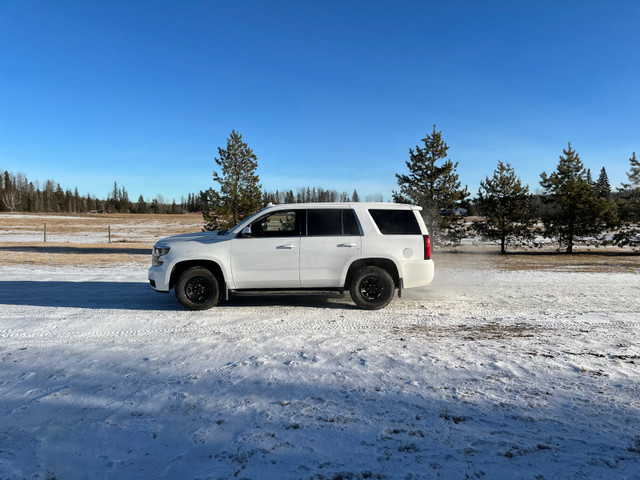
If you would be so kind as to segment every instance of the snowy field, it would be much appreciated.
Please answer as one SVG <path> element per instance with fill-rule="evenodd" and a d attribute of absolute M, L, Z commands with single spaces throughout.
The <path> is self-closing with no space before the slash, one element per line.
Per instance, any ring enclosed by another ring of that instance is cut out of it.
<path fill-rule="evenodd" d="M 46 228 L 46 241 L 52 243 L 97 244 L 109 242 L 109 230 L 111 234 L 111 241 L 115 243 L 139 243 L 152 244 L 160 238 L 181 233 L 202 231 L 202 218 L 201 214 L 165 215 L 98 214 L 74 215 L 55 215 L 0 213 L 0 245 L 9 242 L 44 242 Z"/>
<path fill-rule="evenodd" d="M 535 270 L 498 271 L 480 263 L 474 268 L 439 267 L 432 287 L 410 291 L 380 312 L 357 311 L 348 296 L 244 296 L 204 313 L 182 311 L 173 296 L 155 293 L 146 285 L 146 256 L 138 260 L 115 266 L 72 266 L 18 265 L 0 267 L 0 479 L 434 479 L 640 479 L 640 271 L 580 273 Z"/>

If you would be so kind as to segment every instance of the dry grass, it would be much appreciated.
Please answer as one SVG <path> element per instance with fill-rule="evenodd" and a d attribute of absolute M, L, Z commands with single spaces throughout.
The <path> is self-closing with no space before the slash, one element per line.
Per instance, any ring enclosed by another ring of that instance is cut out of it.
<path fill-rule="evenodd" d="M 500 254 L 499 250 L 486 247 L 465 247 L 454 250 L 434 251 L 433 256 L 437 266 L 448 268 L 472 269 L 480 267 L 503 270 L 536 270 L 578 272 L 621 272 L 640 273 L 640 254 L 629 250 L 624 250 L 616 247 L 579 250 L 572 254 L 547 250 L 511 251 L 504 255 Z"/>
<path fill-rule="evenodd" d="M 133 262 L 149 264 L 153 239 L 174 235 L 200 231 L 202 223 L 201 214 L 167 215 L 95 214 L 67 215 L 49 215 L 1 214 L 0 219 L 0 265 L 52 265 L 56 266 L 77 265 L 108 265 Z M 103 239 L 102 243 L 57 243 L 49 241 L 13 242 L 2 242 L 3 232 L 37 233 L 44 239 L 44 227 L 45 223 L 49 240 L 59 235 L 80 235 L 88 233 Z M 111 226 L 112 243 L 108 243 L 108 230 Z"/>
<path fill-rule="evenodd" d="M 62 234 L 70 234 L 99 232 L 103 234 L 106 242 L 108 238 L 108 227 L 112 226 L 112 233 L 115 237 L 119 231 L 133 231 L 141 229 L 148 235 L 161 237 L 197 231 L 203 223 L 201 214 L 192 214 L 173 215 L 157 214 L 140 215 L 126 214 L 81 214 L 77 215 L 53 214 L 46 215 L 32 214 L 0 214 L 0 232 L 13 230 L 20 231 L 31 231 L 44 232 L 44 227 L 46 223 L 47 235 Z"/>
<path fill-rule="evenodd" d="M 423 325 L 422 324 L 396 328 L 393 333 L 407 337 L 418 337 L 423 336 L 448 338 L 456 336 L 466 341 L 489 340 L 500 340 L 521 337 L 535 337 L 537 328 L 530 325 L 519 324 L 513 325 L 508 325 L 491 323 L 480 325 L 468 325 L 464 324 L 447 327 L 443 326 Z"/>
<path fill-rule="evenodd" d="M 150 264 L 152 245 L 137 244 L 133 246 L 129 244 L 91 244 L 47 243 L 42 242 L 36 243 L 25 243 L 9 242 L 0 244 L 0 265 L 46 265 L 61 266 L 110 265 L 128 263 Z"/>

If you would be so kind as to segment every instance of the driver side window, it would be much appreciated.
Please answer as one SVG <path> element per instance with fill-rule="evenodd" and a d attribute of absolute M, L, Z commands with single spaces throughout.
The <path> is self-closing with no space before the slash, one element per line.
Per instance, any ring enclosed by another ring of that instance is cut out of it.
<path fill-rule="evenodd" d="M 296 211 L 279 211 L 259 219 L 251 225 L 251 233 L 252 237 L 280 237 L 299 236 L 299 231 L 297 219 L 298 215 Z"/>

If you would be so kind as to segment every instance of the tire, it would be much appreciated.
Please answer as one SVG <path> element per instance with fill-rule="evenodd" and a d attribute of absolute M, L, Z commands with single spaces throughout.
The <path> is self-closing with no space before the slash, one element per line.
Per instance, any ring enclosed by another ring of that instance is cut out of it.
<path fill-rule="evenodd" d="M 186 308 L 190 310 L 203 310 L 208 309 L 218 304 L 220 297 L 220 281 L 209 269 L 196 266 L 185 270 L 179 277 L 175 286 L 175 295 L 179 303 Z"/>
<path fill-rule="evenodd" d="M 369 310 L 375 310 L 383 308 L 388 305 L 391 301 L 395 292 L 395 285 L 393 279 L 389 273 L 382 268 L 375 266 L 368 266 L 356 272 L 350 284 L 350 293 L 353 300 L 359 308 Z"/>

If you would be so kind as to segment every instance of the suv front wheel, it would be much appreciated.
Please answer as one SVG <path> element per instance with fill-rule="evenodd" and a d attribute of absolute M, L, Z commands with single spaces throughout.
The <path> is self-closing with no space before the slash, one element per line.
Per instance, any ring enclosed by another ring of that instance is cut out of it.
<path fill-rule="evenodd" d="M 374 310 L 383 308 L 391 302 L 395 291 L 395 285 L 392 277 L 385 269 L 375 266 L 370 266 L 357 271 L 352 280 L 350 286 L 350 293 L 353 300 L 359 308 L 370 310 Z"/>
<path fill-rule="evenodd" d="M 220 298 L 220 283 L 217 277 L 207 268 L 197 266 L 186 269 L 179 277 L 175 286 L 175 294 L 177 299 L 181 305 L 190 310 L 205 310 L 217 305 Z"/>

